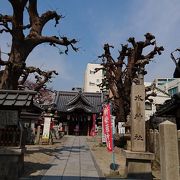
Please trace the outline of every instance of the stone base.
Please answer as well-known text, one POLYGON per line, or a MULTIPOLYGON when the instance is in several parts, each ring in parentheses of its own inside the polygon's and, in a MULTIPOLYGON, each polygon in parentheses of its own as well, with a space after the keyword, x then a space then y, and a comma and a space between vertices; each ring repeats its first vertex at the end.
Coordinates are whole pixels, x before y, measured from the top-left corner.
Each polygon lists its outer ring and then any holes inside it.
POLYGON ((151 162, 154 158, 154 154, 153 153, 145 152, 134 152, 126 150, 123 151, 123 152, 126 158, 126 159, 127 177, 129 178, 142 179, 147 180, 151 180, 153 179, 151 167, 151 162))
POLYGON ((0 179, 3 180, 15 180, 22 175, 24 168, 24 151, 25 149, 14 147, 0 147, 0 179))

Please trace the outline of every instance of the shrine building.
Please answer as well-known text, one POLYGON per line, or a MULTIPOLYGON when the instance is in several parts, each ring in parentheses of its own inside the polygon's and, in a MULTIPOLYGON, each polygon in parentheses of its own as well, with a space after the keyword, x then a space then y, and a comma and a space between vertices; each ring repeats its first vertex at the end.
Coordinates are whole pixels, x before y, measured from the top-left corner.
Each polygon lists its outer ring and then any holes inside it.
POLYGON ((91 93, 79 91, 80 92, 72 91, 58 91, 55 98, 54 105, 55 110, 56 108, 57 115, 56 119, 57 119, 59 123, 62 123, 64 133, 70 135, 91 135, 94 133, 95 129, 95 123, 97 124, 101 119, 100 115, 102 107, 102 94, 100 93, 91 93))

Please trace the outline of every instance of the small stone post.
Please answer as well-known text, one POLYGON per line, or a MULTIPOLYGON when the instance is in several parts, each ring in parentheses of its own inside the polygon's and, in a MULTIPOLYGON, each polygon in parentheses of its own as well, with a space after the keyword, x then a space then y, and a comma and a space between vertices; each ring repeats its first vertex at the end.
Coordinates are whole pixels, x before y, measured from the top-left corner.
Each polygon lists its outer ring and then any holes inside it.
POLYGON ((179 165, 180 163, 180 130, 176 131, 178 132, 177 137, 178 135, 178 151, 179 161, 179 165))
POLYGON ((160 135, 160 153, 161 171, 161 179, 164 180, 179 180, 179 163, 178 152, 178 148, 177 133, 176 124, 173 123, 169 121, 165 121, 159 125, 160 135))
POLYGON ((160 163, 160 147, 159 136, 159 132, 156 128, 154 131, 154 148, 155 160, 160 163))
POLYGON ((36 140, 36 144, 39 144, 40 138, 40 126, 38 126, 37 129, 36 140))

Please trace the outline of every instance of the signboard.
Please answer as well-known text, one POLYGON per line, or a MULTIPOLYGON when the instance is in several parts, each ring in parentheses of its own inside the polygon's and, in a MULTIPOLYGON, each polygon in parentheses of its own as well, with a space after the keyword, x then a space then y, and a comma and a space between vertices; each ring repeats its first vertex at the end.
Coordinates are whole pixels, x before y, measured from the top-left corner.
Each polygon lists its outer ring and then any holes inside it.
POLYGON ((115 123, 115 119, 116 117, 112 115, 111 116, 111 122, 112 124, 113 136, 116 132, 115 123))
POLYGON ((105 106, 104 104, 103 111, 103 129, 105 138, 108 151, 112 151, 113 149, 112 134, 112 125, 110 111, 110 106, 111 105, 107 104, 105 106))
POLYGON ((50 133, 50 129, 51 117, 45 117, 44 120, 44 125, 42 139, 47 139, 48 141, 50 133))
POLYGON ((126 123, 122 122, 118 122, 118 133, 121 134, 125 134, 125 127, 122 126, 126 123))
POLYGON ((16 110, 0 110, 0 126, 11 125, 17 125, 19 119, 18 115, 18 111, 16 110))

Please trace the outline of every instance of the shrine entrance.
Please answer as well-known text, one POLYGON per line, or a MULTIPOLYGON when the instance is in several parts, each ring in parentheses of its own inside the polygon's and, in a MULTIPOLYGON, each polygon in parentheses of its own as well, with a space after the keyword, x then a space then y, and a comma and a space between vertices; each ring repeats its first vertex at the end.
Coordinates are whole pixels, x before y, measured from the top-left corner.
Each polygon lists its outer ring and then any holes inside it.
POLYGON ((81 110, 77 110, 71 114, 68 114, 67 117, 67 119, 68 117, 67 122, 68 127, 67 132, 68 130, 67 134, 72 135, 85 135, 85 136, 90 134, 90 131, 92 127, 91 117, 92 116, 87 114, 81 110))
POLYGON ((91 93, 75 92, 59 91, 55 99, 55 104, 56 110, 58 114, 58 119, 57 117, 58 122, 62 124, 64 134, 70 135, 74 135, 85 136, 94 135, 96 127, 97 119, 98 116, 101 111, 101 94, 99 93, 91 93))

